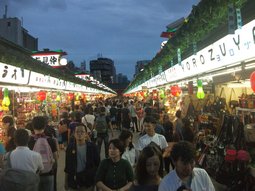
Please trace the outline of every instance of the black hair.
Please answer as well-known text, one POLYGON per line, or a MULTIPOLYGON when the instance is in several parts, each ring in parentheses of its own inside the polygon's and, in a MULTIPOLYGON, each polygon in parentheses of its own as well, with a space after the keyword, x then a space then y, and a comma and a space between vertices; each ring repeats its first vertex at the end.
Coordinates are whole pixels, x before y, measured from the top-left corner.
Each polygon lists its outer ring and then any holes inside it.
POLYGON ((177 118, 181 118, 181 114, 182 114, 181 110, 177 110, 175 115, 177 118))
POLYGON ((84 128, 87 134, 87 126, 86 125, 82 123, 78 123, 76 126, 76 128, 79 126, 85 127, 84 128))
POLYGON ((68 112, 62 112, 61 117, 65 119, 67 119, 69 115, 68 112))
POLYGON ((33 129, 38 130, 44 130, 47 124, 46 120, 44 116, 36 116, 32 119, 32 123, 33 129))
POLYGON ((146 123, 144 122, 149 123, 156 124, 156 121, 154 117, 150 116, 146 116, 144 119, 143 123, 146 123))
POLYGON ((14 127, 14 120, 12 116, 5 116, 2 118, 2 122, 5 123, 10 123, 11 128, 13 125, 14 127))
POLYGON ((185 163, 189 163, 194 161, 195 159, 196 154, 195 147, 190 142, 186 141, 181 141, 177 143, 173 146, 171 153, 171 157, 175 162, 179 160, 179 159, 185 163))
POLYGON ((118 150, 119 148, 120 154, 121 156, 124 152, 125 148, 124 149, 124 144, 122 143, 123 142, 118 139, 113 139, 109 141, 108 147, 109 149, 110 144, 113 144, 118 150))
MULTIPOLYGON (((122 130, 119 136, 119 138, 123 143, 124 144, 126 140, 127 140, 130 136, 132 140, 133 137, 133 134, 128 130, 122 130)), ((133 147, 134 149, 134 146, 132 142, 130 142, 128 146, 129 148, 130 151, 133 147)))
POLYGON ((17 129, 14 134, 14 141, 17 147, 18 146, 26 146, 28 145, 29 137, 28 131, 25 129, 17 129))
POLYGON ((141 185, 147 184, 146 183, 147 179, 149 175, 148 174, 146 168, 146 163, 147 159, 154 156, 155 155, 159 157, 160 163, 159 173, 160 177, 163 177, 163 161, 162 152, 160 148, 156 143, 152 142, 144 148, 139 156, 135 171, 138 184, 141 185))

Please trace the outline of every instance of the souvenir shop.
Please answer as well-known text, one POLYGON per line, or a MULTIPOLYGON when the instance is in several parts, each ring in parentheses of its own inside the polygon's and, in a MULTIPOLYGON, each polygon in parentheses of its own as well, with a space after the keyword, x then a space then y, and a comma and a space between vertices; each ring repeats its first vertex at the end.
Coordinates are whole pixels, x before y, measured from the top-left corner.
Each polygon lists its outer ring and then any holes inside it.
POLYGON ((244 182, 255 177, 255 70, 255 56, 254 52, 255 46, 255 19, 236 30, 234 34, 229 34, 197 52, 191 56, 181 61, 181 63, 173 66, 128 92, 128 96, 135 96, 142 100, 153 99, 163 103, 172 120, 177 109, 181 109, 183 113, 183 117, 190 119, 194 131, 197 135, 196 143, 197 147, 198 165, 206 169, 211 177, 215 178, 219 183, 229 186, 237 187, 238 182, 244 182))

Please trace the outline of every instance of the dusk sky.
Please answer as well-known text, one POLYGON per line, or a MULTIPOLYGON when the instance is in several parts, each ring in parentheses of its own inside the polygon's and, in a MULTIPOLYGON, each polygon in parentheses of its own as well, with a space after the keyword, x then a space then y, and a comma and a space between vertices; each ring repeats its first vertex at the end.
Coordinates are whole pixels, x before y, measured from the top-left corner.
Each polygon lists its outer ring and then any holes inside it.
POLYGON ((46 48, 52 50, 61 49, 67 52, 67 60, 73 60, 76 65, 80 67, 80 62, 86 61, 87 70, 89 70, 89 61, 97 58, 99 54, 113 60, 116 68, 116 72, 126 75, 131 81, 135 70, 136 61, 141 60, 151 60, 160 49, 161 42, 167 39, 160 37, 161 32, 166 30, 167 25, 182 17, 187 17, 190 13, 192 9, 192 5, 197 5, 200 0, 2 0, 0 3, 0 16, 2 17, 4 13, 4 6, 8 5, 7 17, 16 17, 23 21, 23 27, 28 30, 29 34, 39 39, 39 50, 46 48))

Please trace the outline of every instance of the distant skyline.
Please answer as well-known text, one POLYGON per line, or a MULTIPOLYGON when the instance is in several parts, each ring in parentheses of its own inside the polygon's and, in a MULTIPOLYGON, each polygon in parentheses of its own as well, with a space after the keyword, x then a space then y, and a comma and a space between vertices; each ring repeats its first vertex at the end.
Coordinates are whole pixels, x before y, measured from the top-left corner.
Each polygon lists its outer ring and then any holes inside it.
POLYGON ((4 6, 8 5, 7 17, 16 17, 23 21, 23 27, 28 30, 29 34, 39 39, 39 50, 46 48, 52 50, 61 49, 66 52, 68 61, 72 60, 79 68, 81 62, 86 61, 86 68, 89 69, 89 61, 98 58, 98 55, 112 59, 116 68, 116 74, 121 73, 127 76, 129 80, 132 80, 135 69, 136 62, 140 60, 152 60, 160 49, 161 42, 168 39, 160 37, 161 32, 165 31, 168 24, 182 17, 187 17, 190 13, 192 9, 192 5, 196 5, 200 0, 129 0, 123 1, 109 0, 95 0, 91 1, 77 0, 2 0, 0 3, 0 16, 4 16, 4 6))

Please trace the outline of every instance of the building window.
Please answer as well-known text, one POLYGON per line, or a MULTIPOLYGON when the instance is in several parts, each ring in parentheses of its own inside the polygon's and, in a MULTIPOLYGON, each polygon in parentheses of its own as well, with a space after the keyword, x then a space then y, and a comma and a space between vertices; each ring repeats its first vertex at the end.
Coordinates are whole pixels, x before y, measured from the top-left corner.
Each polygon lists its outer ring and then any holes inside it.
POLYGON ((7 26, 10 27, 11 26, 11 22, 7 22, 7 26))

